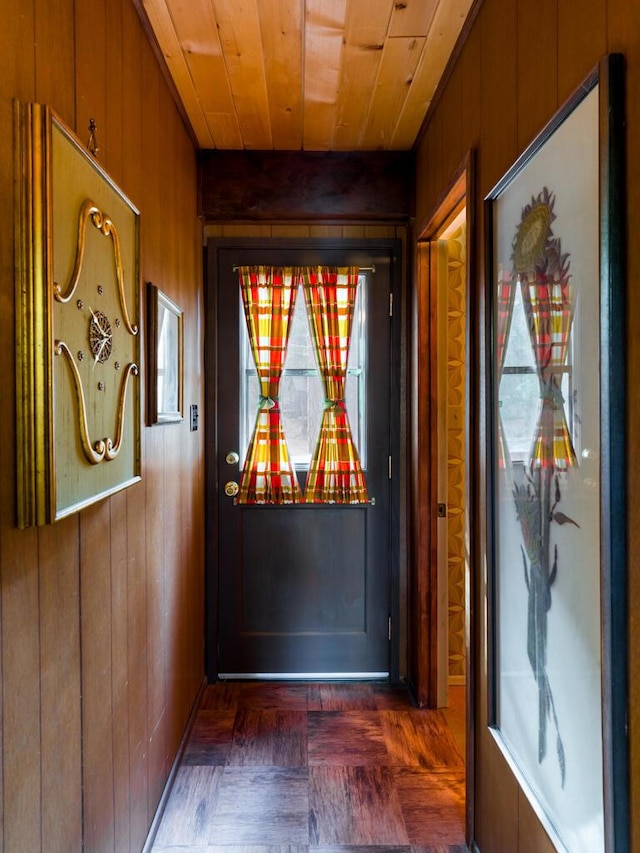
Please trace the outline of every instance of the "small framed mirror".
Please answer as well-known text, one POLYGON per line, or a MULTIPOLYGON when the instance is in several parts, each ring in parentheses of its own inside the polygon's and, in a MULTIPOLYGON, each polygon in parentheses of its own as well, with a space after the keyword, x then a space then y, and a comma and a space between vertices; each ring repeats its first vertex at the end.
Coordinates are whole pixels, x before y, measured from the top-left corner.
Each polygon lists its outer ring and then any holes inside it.
POLYGON ((183 333, 183 310, 150 281, 148 285, 149 352, 148 412, 150 425, 182 421, 184 412, 183 399, 183 333))

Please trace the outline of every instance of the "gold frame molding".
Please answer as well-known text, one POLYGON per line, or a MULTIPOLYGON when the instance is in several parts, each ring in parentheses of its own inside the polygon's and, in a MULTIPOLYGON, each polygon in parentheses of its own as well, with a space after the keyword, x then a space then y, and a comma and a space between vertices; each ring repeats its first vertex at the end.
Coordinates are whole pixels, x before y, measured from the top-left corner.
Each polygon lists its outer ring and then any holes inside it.
POLYGON ((139 212, 54 112, 43 104, 14 102, 14 143, 16 182, 15 217, 17 448, 17 522, 19 527, 52 523, 138 481, 141 477, 140 360, 139 212))

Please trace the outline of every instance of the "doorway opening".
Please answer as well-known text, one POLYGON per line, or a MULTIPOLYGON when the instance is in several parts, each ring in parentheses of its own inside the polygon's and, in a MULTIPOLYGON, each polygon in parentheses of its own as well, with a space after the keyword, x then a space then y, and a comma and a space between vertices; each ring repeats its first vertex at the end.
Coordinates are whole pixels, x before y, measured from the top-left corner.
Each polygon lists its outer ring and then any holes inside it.
POLYGON ((473 244, 469 214, 473 209, 471 198, 471 155, 464 161, 418 239, 413 338, 413 398, 416 402, 412 418, 412 533, 412 656, 409 675, 419 705, 442 709, 449 718, 462 753, 466 756, 467 778, 467 827, 470 838, 473 770, 473 664, 472 658, 473 542, 473 443, 472 372, 468 367, 472 353, 471 328, 470 248, 473 244))

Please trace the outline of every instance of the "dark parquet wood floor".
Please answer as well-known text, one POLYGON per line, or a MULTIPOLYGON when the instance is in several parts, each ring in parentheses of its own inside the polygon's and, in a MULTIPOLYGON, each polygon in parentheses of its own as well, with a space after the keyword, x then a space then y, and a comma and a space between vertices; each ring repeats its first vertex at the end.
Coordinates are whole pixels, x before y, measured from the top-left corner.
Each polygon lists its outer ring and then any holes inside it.
POLYGON ((153 853, 418 853, 462 853, 467 850, 464 841, 464 764, 443 712, 415 708, 405 690, 384 684, 343 683, 339 684, 259 683, 217 683, 207 687, 153 846, 153 853))

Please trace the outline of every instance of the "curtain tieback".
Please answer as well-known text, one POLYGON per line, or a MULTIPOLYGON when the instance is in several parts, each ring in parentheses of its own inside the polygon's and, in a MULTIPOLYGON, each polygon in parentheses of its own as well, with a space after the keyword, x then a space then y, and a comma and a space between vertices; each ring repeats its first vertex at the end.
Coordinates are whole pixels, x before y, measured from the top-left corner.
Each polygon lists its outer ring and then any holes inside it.
POLYGON ((274 408, 278 403, 280 398, 261 395, 260 394, 258 403, 261 410, 274 408))
POLYGON ((560 388, 554 383, 552 382, 546 386, 540 396, 543 403, 551 406, 553 410, 560 410, 564 408, 565 401, 560 388))
POLYGON ((334 412, 346 411, 346 403, 344 399, 325 399, 324 404, 324 410, 327 411, 336 411, 334 412))

